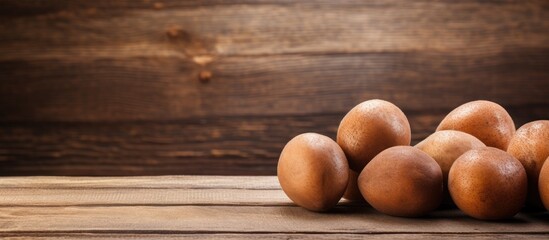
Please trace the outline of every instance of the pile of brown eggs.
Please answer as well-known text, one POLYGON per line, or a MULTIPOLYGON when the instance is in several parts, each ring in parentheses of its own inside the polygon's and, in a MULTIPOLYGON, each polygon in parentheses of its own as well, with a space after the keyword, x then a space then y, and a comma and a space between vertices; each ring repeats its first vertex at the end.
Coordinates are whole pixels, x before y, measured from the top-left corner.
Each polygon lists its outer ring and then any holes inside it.
POLYGON ((549 120, 541 120, 528 123, 516 130, 512 119, 505 109, 496 103, 488 101, 473 101, 457 107, 444 118, 434 133, 415 146, 411 147, 411 129, 405 114, 394 104, 381 100, 370 100, 361 103, 349 111, 339 125, 336 141, 317 133, 304 133, 293 138, 283 149, 278 162, 278 177, 281 187, 288 197, 298 205, 313 211, 325 211, 334 207, 342 197, 352 201, 365 201, 378 211, 392 216, 413 217, 427 214, 442 205, 455 205, 471 217, 488 220, 511 218, 525 206, 534 209, 549 208, 549 163, 544 164, 549 158, 549 120))

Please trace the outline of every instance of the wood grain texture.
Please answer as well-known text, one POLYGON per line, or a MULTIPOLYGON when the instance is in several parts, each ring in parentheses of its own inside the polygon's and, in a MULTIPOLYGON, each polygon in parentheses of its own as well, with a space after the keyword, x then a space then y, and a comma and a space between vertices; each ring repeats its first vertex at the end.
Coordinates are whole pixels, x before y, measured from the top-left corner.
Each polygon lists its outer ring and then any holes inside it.
POLYGON ((103 175, 192 174, 276 174, 276 164, 280 150, 290 138, 304 131, 314 131, 334 135, 339 117, 317 117, 306 117, 246 118, 242 117, 151 123, 146 122, 120 123, 56 123, 44 124, 36 128, 36 124, 19 124, 0 127, 0 141, 4 151, 0 153, 0 172, 4 175, 30 174, 34 175, 46 172, 50 174, 67 175, 103 175))
MULTIPOLYGON (((298 134, 305 132, 319 132, 335 139, 338 123, 345 113, 302 116, 241 117, 206 118, 192 121, 146 122, 80 123, 10 123, 0 124, 0 175, 130 175, 201 174, 276 175, 276 166, 279 154, 285 143, 298 134)), ((412 142, 415 144, 433 132, 445 113, 432 112, 425 114, 407 111, 413 134, 412 142)), ((527 109, 517 108, 509 108, 518 126, 528 121, 544 118, 546 112, 543 107, 532 107, 527 109)))
POLYGON ((368 207, 354 205, 344 202, 328 213, 315 213, 296 206, 287 198, 270 200, 264 198, 275 195, 263 194, 267 191, 272 191, 279 196, 283 195, 275 177, 183 176, 162 176, 158 177, 6 177, 0 178, 0 237, 11 239, 49 239, 72 238, 88 239, 97 238, 115 239, 172 238, 196 239, 213 238, 251 238, 284 239, 288 238, 305 239, 320 239, 329 238, 354 239, 368 237, 375 239, 456 239, 466 236, 480 239, 509 238, 543 239, 548 236, 547 213, 520 213, 511 220, 498 222, 475 220, 454 209, 439 210, 423 218, 400 218, 383 215, 368 207), (121 205, 116 198, 130 200, 124 195, 130 191, 134 191, 132 200, 121 205), (199 198, 185 191, 203 191, 205 197, 199 198), (257 205, 252 206, 237 203, 245 198, 257 205), (102 204, 108 195, 113 204, 102 204), (171 194, 179 195, 181 203, 174 200, 171 194), (281 204, 272 205, 273 201, 281 204), (51 199, 56 195, 58 200, 51 199))
MULTIPOLYGON (((0 182, 0 207, 27 206, 127 206, 138 205, 143 206, 184 205, 205 206, 210 205, 259 206, 292 205, 282 191, 275 176, 266 177, 196 176, 163 176, 154 178, 146 177, 110 178, 29 177, 2 178, 0 182)), ((343 200, 342 204, 349 204, 343 200)))
POLYGON ((416 239, 436 240, 440 239, 457 240, 467 237, 482 240, 522 239, 543 240, 548 236, 544 234, 466 234, 468 235, 460 234, 371 234, 366 236, 363 234, 331 234, 327 233, 317 234, 293 234, 289 233, 283 234, 128 234, 88 233, 65 233, 61 234, 57 233, 44 235, 44 233, 6 234, 0 233, 0 237, 9 240, 38 239, 53 239, 57 240, 62 239, 81 239, 85 240, 92 239, 127 239, 138 240, 161 239, 246 239, 265 239, 269 240, 273 239, 302 239, 306 240, 315 239, 332 239, 357 240, 366 238, 374 240, 391 239, 401 240, 416 239))
POLYGON ((189 176, 183 175, 171 176, 159 176, 113 177, 70 177, 48 176, 16 177, 0 177, 0 189, 4 190, 11 189, 91 189, 225 189, 272 190, 281 190, 280 186, 275 176, 189 176))
POLYGON ((362 100, 370 98, 383 98, 394 102, 403 108, 427 111, 434 109, 448 110, 466 101, 479 98, 495 100, 506 106, 525 107, 536 104, 547 108, 549 51, 549 20, 546 1, 465 2, 399 1, 349 2, 338 4, 311 1, 305 4, 293 4, 286 2, 235 2, 231 4, 192 1, 182 4, 177 1, 162 2, 162 9, 154 9, 154 3, 143 3, 102 1, 67 3, 63 1, 49 1, 38 4, 3 1, 7 9, 13 8, 20 16, 6 15, 0 25, 0 62, 2 79, 7 79, 0 89, 2 121, 94 121, 179 119, 206 116, 303 114, 344 112, 362 100), (210 84, 202 84, 196 79, 201 71, 212 72, 210 84))
POLYGON ((59 207, 55 206, 37 207, 32 206, 18 207, 0 207, 0 232, 8 233, 21 232, 104 232, 123 233, 129 231, 147 233, 162 231, 177 233, 199 232, 206 233, 275 233, 283 232, 294 233, 400 233, 460 233, 464 232, 479 233, 505 233, 509 232, 549 234, 549 229, 543 218, 520 214, 507 224, 499 222, 485 222, 472 220, 457 210, 435 212, 431 217, 410 219, 390 217, 380 214, 369 208, 343 206, 335 209, 329 214, 314 213, 299 207, 293 206, 171 206, 68 206, 59 207))
MULTIPOLYGON (((167 49, 169 37, 177 37, 174 53, 196 55, 204 54, 227 55, 256 55, 290 53, 360 52, 387 51, 473 50, 499 50, 508 46, 541 47, 549 38, 543 31, 547 29, 546 2, 542 0, 518 1, 405 1, 401 0, 381 1, 341 1, 336 3, 329 1, 232 1, 228 3, 223 1, 152 1, 145 3, 130 1, 113 1, 101 0, 92 2, 80 1, 69 3, 61 0, 44 2, 39 4, 32 1, 2 0, 5 17, 2 27, 12 26, 11 34, 3 33, 6 37, 3 41, 11 45, 26 44, 33 46, 47 46, 51 49, 69 50, 73 47, 91 47, 99 45, 106 47, 127 46, 144 47, 143 50, 167 49), (17 27, 30 25, 39 32, 41 26, 50 30, 48 35, 38 35, 26 28, 17 27), (163 8, 154 7, 160 2, 163 8)), ((163 54, 167 51, 132 51, 138 54, 163 54)), ((11 52, 12 56, 31 52, 21 48, 11 52)))
POLYGON ((243 189, 237 190, 213 189, 186 189, 182 190, 178 189, 96 189, 84 190, 70 189, 51 191, 51 189, 36 189, 31 192, 27 189, 11 189, 0 191, 4 195, 0 202, 0 206, 9 207, 42 205, 53 206, 112 206, 117 205, 121 206, 132 205, 154 206, 159 205, 215 205, 213 204, 224 205, 250 206, 259 205, 289 205, 286 195, 279 190, 251 190, 243 189))
POLYGON ((199 119, 204 117, 296 115, 344 113, 357 104, 367 99, 378 98, 389 100, 405 110, 422 112, 447 111, 465 102, 478 99, 489 99, 510 108, 548 107, 549 80, 549 48, 513 48, 495 53, 473 52, 462 50, 450 53, 428 52, 332 53, 316 55, 289 55, 230 57, 223 57, 203 67, 176 57, 132 57, 122 60, 83 57, 75 59, 17 60, 4 61, 0 65, 0 78, 11 80, 3 83, 0 89, 0 111, 3 122, 26 121, 141 121, 191 119, 199 119), (208 83, 203 83, 197 79, 201 71, 209 71, 212 76, 208 83))
POLYGON ((238 1, 125 1, 0 0, 0 157, 0 175, 147 175, 170 174, 274 174, 277 156, 284 143, 293 136, 306 131, 319 132, 333 137, 341 116, 359 102, 373 98, 387 99, 400 106, 410 118, 415 143, 432 132, 444 114, 464 102, 479 99, 494 100, 509 109, 518 126, 529 121, 549 118, 549 3, 543 0, 514 1, 410 1, 400 0, 378 1, 288 1, 284 0, 238 1))

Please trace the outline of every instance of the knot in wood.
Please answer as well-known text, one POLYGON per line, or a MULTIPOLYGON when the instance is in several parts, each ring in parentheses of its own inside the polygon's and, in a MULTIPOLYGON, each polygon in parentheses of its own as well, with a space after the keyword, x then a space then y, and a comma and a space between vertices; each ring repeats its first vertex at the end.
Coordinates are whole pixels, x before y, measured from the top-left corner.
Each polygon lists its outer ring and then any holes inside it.
POLYGON ((205 70, 200 72, 198 77, 200 81, 200 82, 204 83, 208 83, 211 79, 212 78, 212 74, 211 71, 207 71, 205 70))

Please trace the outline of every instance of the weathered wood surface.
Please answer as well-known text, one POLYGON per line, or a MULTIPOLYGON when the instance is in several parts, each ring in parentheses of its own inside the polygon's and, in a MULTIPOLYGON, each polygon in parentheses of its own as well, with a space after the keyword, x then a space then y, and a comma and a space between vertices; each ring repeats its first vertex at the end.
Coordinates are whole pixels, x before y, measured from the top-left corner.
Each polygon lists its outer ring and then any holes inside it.
MULTIPOLYGON (((178 233, 162 234, 110 234, 102 233, 98 234, 94 233, 74 233, 52 234, 43 237, 41 233, 37 233, 19 234, 2 234, 3 239, 13 240, 28 239, 133 239, 139 240, 162 239, 253 239, 265 239, 269 240, 278 239, 304 239, 308 240, 317 239, 344 239, 355 240, 364 239, 365 236, 360 234, 337 234, 337 235, 322 233, 324 234, 304 234, 296 233, 280 234, 276 233, 272 234, 205 234, 201 233, 193 234, 178 233)), ((388 239, 404 240, 415 239, 437 240, 441 239, 456 240, 464 239, 464 237, 472 238, 481 240, 496 239, 524 239, 543 240, 548 237, 543 234, 489 234, 476 234, 472 235, 456 234, 371 234, 366 237, 373 240, 388 239)))
MULTIPOLYGON (((274 175, 279 154, 285 143, 295 135, 305 132, 316 132, 324 134, 335 139, 338 123, 345 113, 303 116, 247 117, 215 118, 187 121, 155 122, 75 123, 20 123, 0 124, 0 175, 132 175, 195 174, 274 175)), ((436 113, 425 114, 409 112, 408 117, 411 123, 413 134, 413 143, 416 143, 434 131, 437 124, 444 117, 443 113, 436 113)), ((510 109, 517 123, 523 123, 531 119, 541 119, 548 113, 542 108, 533 108, 526 109, 510 109)))
POLYGON ((166 1, 62 1, 0 0, 0 175, 54 174, 59 175, 225 174, 274 174, 277 154, 288 139, 301 132, 314 131, 333 136, 341 116, 355 104, 370 98, 381 98, 394 102, 409 115, 415 142, 432 132, 443 115, 460 104, 475 99, 493 100, 508 108, 518 125, 537 119, 549 119, 549 3, 543 0, 517 1, 333 1, 166 1))
POLYGON ((377 239, 458 239, 465 236, 481 239, 516 238, 527 239, 546 239, 549 235, 548 213, 520 213, 514 219, 498 222, 480 221, 472 219, 455 209, 439 210, 424 218, 399 218, 383 215, 368 207, 342 201, 337 208, 328 213, 314 213, 296 206, 282 193, 275 176, 254 177, 207 176, 162 176, 158 177, 114 177, 104 178, 82 177, 0 177, 0 237, 9 239, 42 238, 46 239, 75 238, 87 239, 98 238, 116 239, 175 238, 193 239, 222 238, 313 239, 324 238, 355 239, 369 237, 377 239))
POLYGON ((548 105, 549 25, 547 1, 508 1, 504 2, 460 1, 414 1, 389 1, 334 3, 249 2, 224 4, 212 2, 192 1, 182 4, 177 1, 162 3, 163 8, 155 10, 154 3, 138 4, 133 2, 90 1, 49 1, 33 4, 17 1, 2 1, 4 11, 13 13, 4 15, 0 24, 0 57, 3 83, 0 92, 3 121, 95 121, 179 119, 208 116, 301 114, 344 112, 356 103, 369 98, 383 98, 393 101, 405 109, 429 111, 433 109, 449 109, 470 99, 485 98, 495 100, 506 106, 548 105), (200 71, 211 71, 212 78, 207 85, 197 80, 200 71))

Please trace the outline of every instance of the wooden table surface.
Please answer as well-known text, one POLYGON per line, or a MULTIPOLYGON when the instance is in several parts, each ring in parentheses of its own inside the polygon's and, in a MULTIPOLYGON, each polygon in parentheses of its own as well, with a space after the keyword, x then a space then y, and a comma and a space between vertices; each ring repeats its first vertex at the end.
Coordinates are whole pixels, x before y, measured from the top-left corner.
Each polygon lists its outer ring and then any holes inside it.
POLYGON ((154 177, 8 177, 0 178, 0 238, 9 239, 45 238, 50 239, 76 238, 85 239, 146 239, 155 238, 212 239, 358 239, 366 237, 373 239, 460 239, 465 236, 483 239, 517 238, 530 239, 549 239, 549 213, 521 213, 511 220, 499 222, 488 222, 471 219, 457 210, 440 210, 424 218, 399 218, 383 215, 370 208, 343 201, 330 213, 314 213, 296 206, 290 202, 281 190, 276 177, 188 176, 158 176, 154 177))

